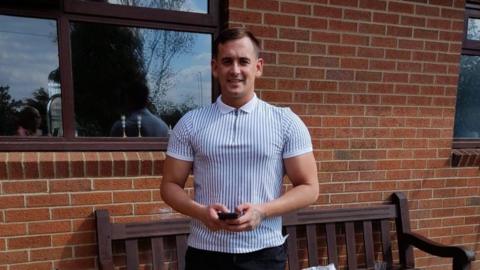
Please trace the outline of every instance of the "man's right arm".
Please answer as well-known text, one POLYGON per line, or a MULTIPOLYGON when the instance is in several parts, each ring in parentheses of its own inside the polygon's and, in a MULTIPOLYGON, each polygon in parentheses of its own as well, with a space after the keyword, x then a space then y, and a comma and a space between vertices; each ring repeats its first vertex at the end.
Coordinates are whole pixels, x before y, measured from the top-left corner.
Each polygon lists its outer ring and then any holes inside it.
POLYGON ((198 203, 191 199, 184 190, 185 184, 191 171, 193 162, 174 158, 167 155, 164 165, 163 178, 161 185, 161 195, 163 200, 174 209, 179 212, 201 221, 212 230, 220 230, 224 224, 218 220, 217 212, 229 211, 225 206, 218 204, 207 206, 198 203))

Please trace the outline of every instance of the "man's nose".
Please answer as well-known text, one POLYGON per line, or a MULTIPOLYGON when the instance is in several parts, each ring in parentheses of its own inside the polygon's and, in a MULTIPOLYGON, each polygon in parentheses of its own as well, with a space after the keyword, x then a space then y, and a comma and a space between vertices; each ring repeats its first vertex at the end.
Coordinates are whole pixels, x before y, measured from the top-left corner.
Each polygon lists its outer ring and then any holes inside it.
POLYGON ((240 72, 240 67, 238 63, 236 62, 234 62, 231 67, 231 73, 235 74, 239 74, 240 72))

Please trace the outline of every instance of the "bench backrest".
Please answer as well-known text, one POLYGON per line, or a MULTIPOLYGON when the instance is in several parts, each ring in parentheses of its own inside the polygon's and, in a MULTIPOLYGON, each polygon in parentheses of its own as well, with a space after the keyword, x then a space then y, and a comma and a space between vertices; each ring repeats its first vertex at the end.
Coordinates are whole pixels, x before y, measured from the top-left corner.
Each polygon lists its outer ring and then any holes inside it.
MULTIPOLYGON (((376 264, 375 255, 379 252, 374 250, 375 245, 373 225, 374 221, 379 223, 382 261, 389 270, 393 263, 391 234, 392 230, 392 220, 396 225, 397 241, 402 241, 401 234, 410 231, 406 197, 401 193, 394 193, 392 197, 392 203, 358 208, 322 209, 303 209, 283 216, 284 232, 290 235, 287 239, 288 255, 288 265, 290 270, 296 270, 302 267, 319 265, 318 244, 320 228, 324 229, 327 249, 328 262, 339 266, 339 245, 346 247, 346 252, 348 269, 358 269, 360 265, 364 267, 374 269, 376 264), (306 239, 307 258, 307 265, 299 259, 299 241, 306 239), (357 242, 359 232, 363 235, 363 245, 357 242), (344 241, 340 243, 337 242, 339 234, 344 235, 344 241), (362 262, 357 261, 359 253, 363 253, 362 262)), ((96 210, 97 232, 100 268, 104 270, 114 270, 114 260, 112 248, 112 241, 119 240, 125 241, 126 270, 139 270, 139 239, 150 238, 151 259, 151 270, 172 269, 164 261, 177 261, 177 269, 184 269, 184 258, 187 246, 186 241, 190 223, 190 218, 179 218, 137 223, 111 223, 108 210, 96 210), (175 254, 169 258, 165 258, 166 251, 164 238, 175 238, 175 254)), ((399 262, 405 268, 413 266, 413 250, 409 248, 405 250, 399 250, 399 262)))

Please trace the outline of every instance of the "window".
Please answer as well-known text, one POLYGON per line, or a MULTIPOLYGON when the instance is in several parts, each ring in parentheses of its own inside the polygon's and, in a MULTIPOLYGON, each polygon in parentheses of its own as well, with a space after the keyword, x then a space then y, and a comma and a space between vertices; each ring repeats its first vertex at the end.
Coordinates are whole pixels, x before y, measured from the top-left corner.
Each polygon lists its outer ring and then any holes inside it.
POLYGON ((18 4, 13 1, 0 2, 0 78, 0 150, 9 151, 36 150, 165 150, 169 131, 184 113, 194 108, 208 104, 218 95, 218 90, 212 82, 210 63, 213 39, 220 29, 220 0, 26 0, 18 4))

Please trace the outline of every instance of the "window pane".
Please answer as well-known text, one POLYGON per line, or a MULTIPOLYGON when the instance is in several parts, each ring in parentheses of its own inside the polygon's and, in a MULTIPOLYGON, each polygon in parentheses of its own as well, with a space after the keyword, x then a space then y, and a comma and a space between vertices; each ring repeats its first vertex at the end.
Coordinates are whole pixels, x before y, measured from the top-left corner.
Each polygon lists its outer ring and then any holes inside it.
MULTIPOLYGON (((107 0, 106 2, 112 4, 134 6, 140 7, 155 8, 169 10, 182 11, 208 14, 208 0, 107 0)), ((88 1, 95 1, 93 0, 85 0, 88 1)))
POLYGON ((480 19, 474 19, 470 18, 469 17, 468 22, 467 39, 472 40, 480 40, 480 19))
POLYGON ((480 56, 471 56, 463 55, 461 59, 461 69, 460 73, 457 98, 454 134, 455 138, 480 138, 480 75, 480 56))
POLYGON ((71 34, 76 128, 77 136, 114 136, 143 137, 152 136, 159 137, 168 136, 168 129, 174 126, 181 116, 191 109, 211 103, 211 90, 212 86, 210 65, 212 36, 208 34, 159 30, 77 22, 71 25, 71 34))
POLYGON ((26 136, 33 135, 42 136, 53 135, 62 136, 61 107, 60 96, 61 92, 59 83, 57 31, 56 21, 52 20, 17 17, 0 15, 0 136, 11 135, 26 136))

